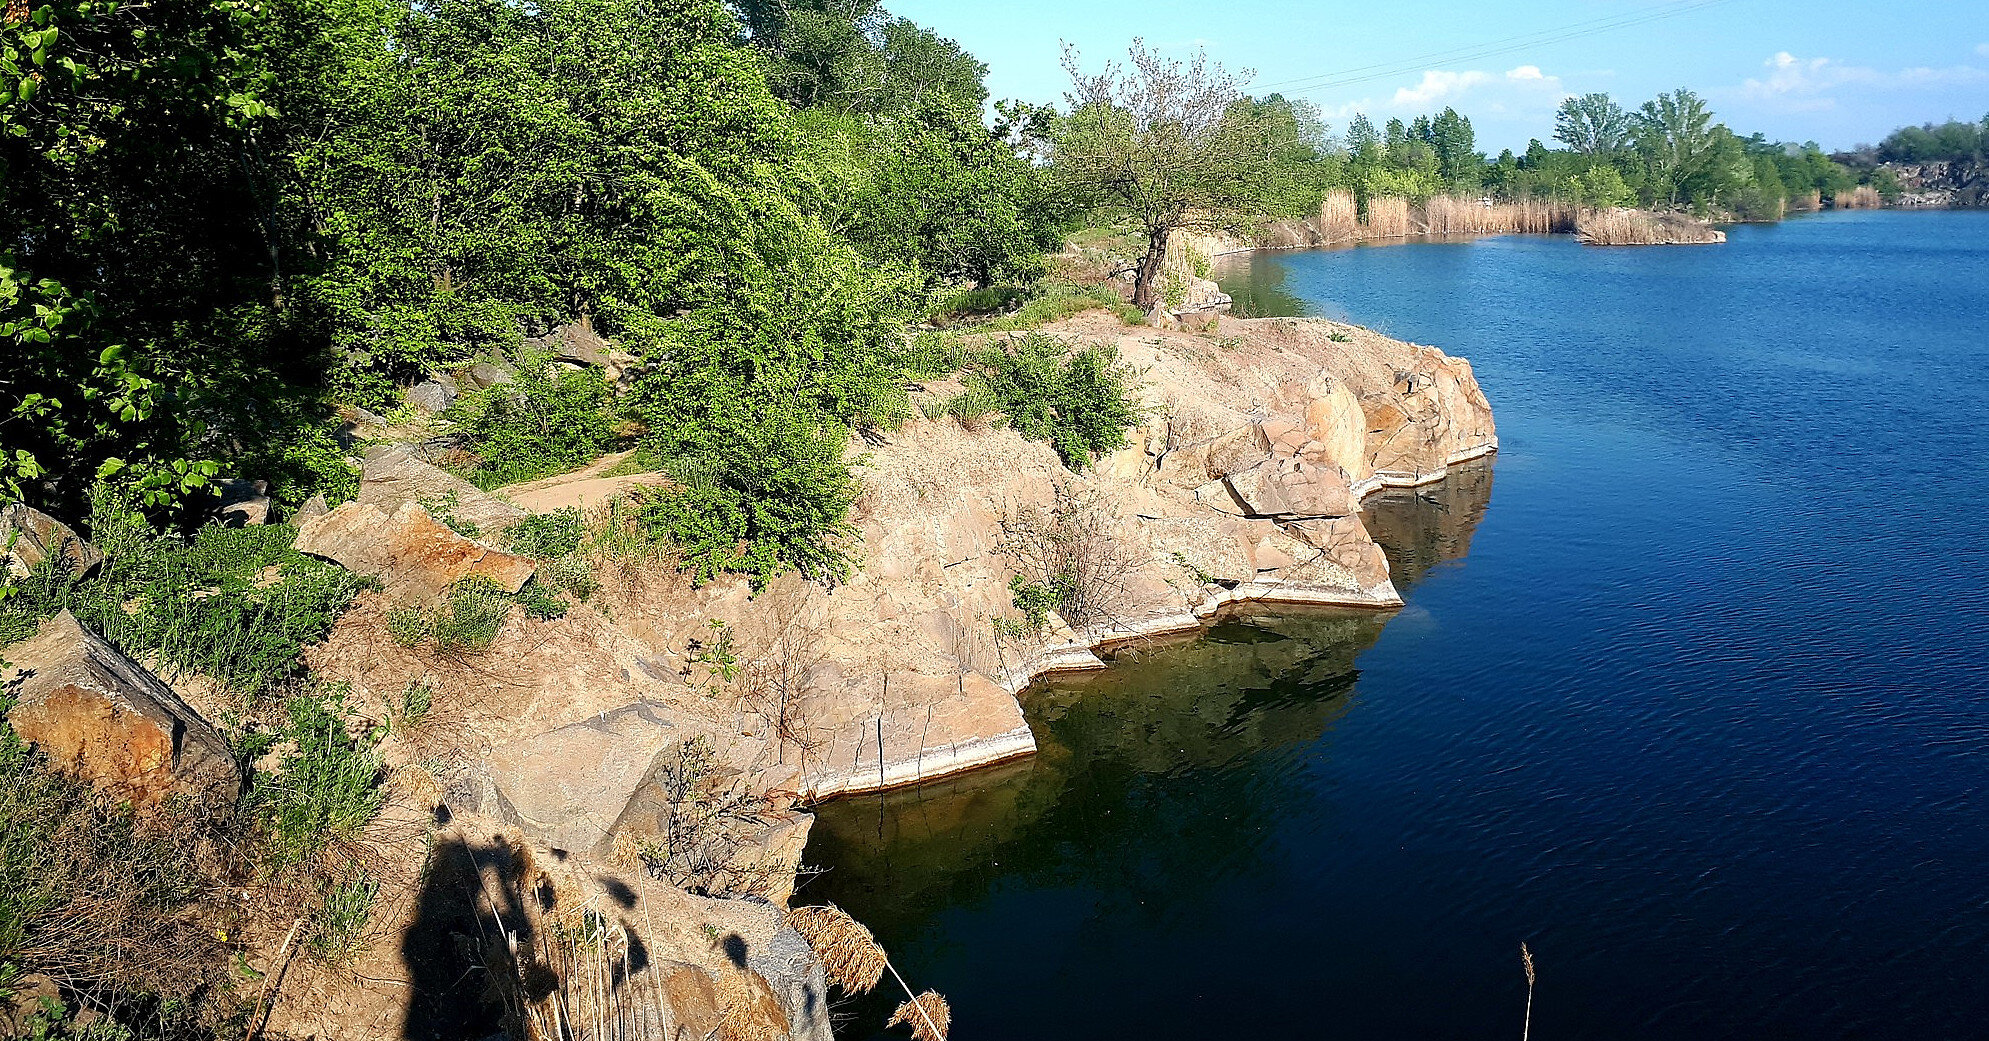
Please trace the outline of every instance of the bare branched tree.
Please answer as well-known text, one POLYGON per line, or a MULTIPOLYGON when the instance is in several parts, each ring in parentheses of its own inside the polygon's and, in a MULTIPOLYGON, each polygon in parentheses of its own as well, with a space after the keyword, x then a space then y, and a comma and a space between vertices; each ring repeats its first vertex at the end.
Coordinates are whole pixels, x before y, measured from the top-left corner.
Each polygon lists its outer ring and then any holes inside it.
POLYGON ((1264 151, 1254 127, 1256 108, 1243 102, 1242 88, 1254 74, 1248 70, 1232 73, 1199 52, 1187 63, 1165 59, 1136 38, 1129 51, 1130 64, 1107 63, 1099 74, 1082 72, 1076 48, 1065 43, 1062 62, 1073 84, 1065 99, 1072 109, 1053 145, 1053 168, 1078 198, 1128 218, 1146 235, 1147 248, 1136 275, 1133 304, 1144 309, 1154 306, 1169 237, 1175 229, 1220 227, 1251 211, 1264 181, 1258 169, 1264 151))
POLYGON ((805 757, 814 743, 806 723, 804 708, 809 682, 827 658, 821 648, 825 625, 808 612, 808 594, 812 586, 801 583, 780 583, 764 597, 765 609, 757 614, 754 630, 750 632, 739 683, 740 697, 748 709, 763 718, 774 731, 779 759, 784 764, 791 748, 805 757))
POLYGON ((1082 495, 1059 483, 1048 507, 1027 507, 1008 512, 1001 520, 1002 535, 996 550, 1017 569, 1019 598, 1030 592, 1041 597, 1070 625, 1077 628, 1114 618, 1124 607, 1129 595, 1127 582, 1142 564, 1141 558, 1116 536, 1111 513, 1096 495, 1082 495))

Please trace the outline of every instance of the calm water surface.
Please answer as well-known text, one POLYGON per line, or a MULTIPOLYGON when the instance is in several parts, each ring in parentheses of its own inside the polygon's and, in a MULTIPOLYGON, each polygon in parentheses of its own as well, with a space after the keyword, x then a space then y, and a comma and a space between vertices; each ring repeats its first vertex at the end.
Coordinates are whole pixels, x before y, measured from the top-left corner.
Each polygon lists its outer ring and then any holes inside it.
MULTIPOLYGON (((951 782, 823 806, 808 858, 830 869, 802 897, 837 900, 873 927, 911 980, 952 998, 958 1039, 1515 1038, 1526 993, 1516 949, 1526 939, 1540 964, 1533 1038, 1960 1038, 1989 1034, 1989 468, 1989 213, 1848 213, 1735 229, 1726 247, 1600 250, 1540 237, 1261 256, 1230 269, 1228 286, 1249 308, 1342 317, 1471 358, 1496 410, 1503 446, 1495 460, 1426 490, 1370 502, 1408 606, 1395 613, 1290 613, 1230 621, 1199 641, 1143 650, 1098 677, 1040 687, 1025 699, 1041 755, 951 782)), ((890 1009, 877 999, 848 1005, 847 1037, 868 1037, 890 1009)))

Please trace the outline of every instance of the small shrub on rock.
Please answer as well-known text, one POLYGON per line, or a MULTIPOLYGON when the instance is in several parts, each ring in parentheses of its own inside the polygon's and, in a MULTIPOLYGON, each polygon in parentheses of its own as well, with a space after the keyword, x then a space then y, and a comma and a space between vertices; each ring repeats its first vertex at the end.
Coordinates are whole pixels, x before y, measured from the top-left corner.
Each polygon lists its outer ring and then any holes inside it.
POLYGON ((617 416, 614 397, 603 375, 593 368, 571 369, 541 356, 528 358, 519 366, 515 381, 464 394, 444 414, 457 425, 466 448, 479 459, 466 475, 484 489, 564 472, 594 459, 612 445, 617 416))
POLYGON ((1050 443, 1068 467, 1081 470, 1099 454, 1125 446, 1127 432, 1140 418, 1130 392, 1134 376, 1110 347, 1089 346, 1073 353, 1065 342, 1033 333, 977 354, 969 378, 969 393, 980 392, 1007 418, 1009 425, 1025 436, 1050 443))

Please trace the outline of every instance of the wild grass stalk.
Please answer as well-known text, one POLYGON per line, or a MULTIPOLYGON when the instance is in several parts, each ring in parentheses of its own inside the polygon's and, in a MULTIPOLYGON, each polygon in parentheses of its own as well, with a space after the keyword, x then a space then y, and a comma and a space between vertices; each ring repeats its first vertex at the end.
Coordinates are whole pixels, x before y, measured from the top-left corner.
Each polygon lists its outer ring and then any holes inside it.
POLYGON ((1523 965, 1528 987, 1528 991, 1523 1026, 1522 1041, 1528 1041, 1530 1034, 1530 1016, 1536 978, 1534 959, 1527 945, 1522 940, 1521 951, 1523 965))

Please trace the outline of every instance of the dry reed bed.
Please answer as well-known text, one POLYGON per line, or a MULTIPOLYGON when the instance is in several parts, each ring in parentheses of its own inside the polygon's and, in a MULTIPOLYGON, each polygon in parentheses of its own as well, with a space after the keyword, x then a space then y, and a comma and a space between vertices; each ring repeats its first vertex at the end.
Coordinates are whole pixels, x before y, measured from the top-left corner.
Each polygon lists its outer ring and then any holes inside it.
POLYGON ((1873 209, 1881 207, 1881 199, 1876 189, 1869 185, 1860 185, 1848 192, 1840 192, 1833 198, 1833 209, 1873 209))
POLYGON ((1576 222, 1576 234, 1582 243, 1590 245, 1655 245, 1719 243, 1725 241, 1726 234, 1704 223, 1677 215, 1625 209, 1585 210, 1576 222))

